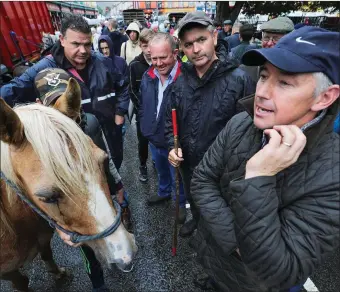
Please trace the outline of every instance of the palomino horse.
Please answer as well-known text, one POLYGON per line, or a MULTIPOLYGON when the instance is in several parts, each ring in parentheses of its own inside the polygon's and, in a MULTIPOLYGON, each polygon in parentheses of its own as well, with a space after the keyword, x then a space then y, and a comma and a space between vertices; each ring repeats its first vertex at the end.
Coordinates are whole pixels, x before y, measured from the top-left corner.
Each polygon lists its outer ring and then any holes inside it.
POLYGON ((0 97, 1 171, 7 182, 1 181, 0 209, 1 214, 0 231, 0 266, 1 278, 12 281, 13 288, 20 291, 28 291, 28 279, 19 273, 19 268, 31 260, 40 252, 41 256, 50 272, 60 275, 62 272, 53 261, 50 243, 52 232, 48 224, 31 209, 32 206, 48 219, 49 223, 70 234, 75 242, 86 242, 95 252, 98 257, 108 264, 116 263, 119 268, 124 269, 129 266, 137 250, 133 235, 126 231, 117 215, 118 204, 113 204, 110 195, 104 172, 104 165, 107 161, 107 155, 94 144, 71 119, 80 106, 80 96, 72 95, 76 100, 66 97, 59 100, 60 109, 64 114, 54 109, 37 104, 20 106, 12 110, 0 97), (22 201, 16 194, 21 194, 27 202, 22 201))

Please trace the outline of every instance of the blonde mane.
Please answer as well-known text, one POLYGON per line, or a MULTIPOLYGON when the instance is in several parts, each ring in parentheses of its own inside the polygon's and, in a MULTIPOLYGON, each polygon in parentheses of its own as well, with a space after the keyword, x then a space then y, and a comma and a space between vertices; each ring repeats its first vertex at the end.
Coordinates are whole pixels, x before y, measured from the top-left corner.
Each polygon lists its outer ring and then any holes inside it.
MULTIPOLYGON (((26 138, 39 158, 45 173, 50 176, 51 181, 57 187, 66 195, 72 198, 78 195, 84 195, 84 190, 88 189, 84 185, 85 177, 91 177, 95 176, 95 171, 91 142, 90 138, 83 133, 81 129, 75 122, 58 111, 52 108, 37 104, 30 104, 18 106, 14 108, 24 126, 24 132, 26 138)), ((10 157, 10 148, 8 144, 1 142, 1 169, 7 178, 14 182, 21 188, 20 182, 13 169, 10 157)), ((7 186, 6 190, 10 203, 13 195, 13 190, 7 186)), ((1 220, 7 225, 2 215, 1 220)))

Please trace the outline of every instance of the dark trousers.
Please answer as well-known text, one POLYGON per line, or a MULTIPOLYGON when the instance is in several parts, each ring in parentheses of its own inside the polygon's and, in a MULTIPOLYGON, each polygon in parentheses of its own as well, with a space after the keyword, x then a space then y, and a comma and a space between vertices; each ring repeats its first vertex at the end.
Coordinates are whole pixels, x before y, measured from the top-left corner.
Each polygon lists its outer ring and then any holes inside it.
POLYGON ((193 175, 193 171, 189 166, 185 165, 186 164, 182 162, 180 166, 180 171, 183 183, 184 188, 184 192, 187 200, 190 204, 190 207, 193 218, 196 222, 197 224, 199 220, 199 212, 192 198, 190 190, 191 180, 193 175))
POLYGON ((122 130, 123 124, 121 125, 116 125, 114 121, 114 120, 110 121, 101 121, 101 126, 103 130, 103 132, 107 141, 110 152, 114 163, 118 171, 119 171, 120 168, 123 160, 123 139, 122 130))
POLYGON ((138 142, 138 151, 140 163, 140 166, 145 166, 147 162, 148 156, 148 145, 149 143, 147 139, 142 135, 140 127, 140 123, 137 119, 136 121, 136 125, 138 142))
POLYGON ((94 252, 90 247, 86 245, 82 245, 80 248, 86 268, 86 271, 91 281, 92 285, 94 289, 102 287, 104 284, 104 277, 103 270, 100 263, 97 259, 94 252))

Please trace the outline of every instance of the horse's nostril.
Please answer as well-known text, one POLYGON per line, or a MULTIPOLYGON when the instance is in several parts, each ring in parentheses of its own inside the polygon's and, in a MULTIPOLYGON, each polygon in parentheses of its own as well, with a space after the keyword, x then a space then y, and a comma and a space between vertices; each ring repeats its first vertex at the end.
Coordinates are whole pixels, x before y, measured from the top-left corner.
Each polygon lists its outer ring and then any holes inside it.
POLYGON ((121 270, 123 272, 127 273, 132 271, 134 267, 134 266, 132 262, 126 265, 118 264, 115 265, 119 268, 117 269, 121 270))

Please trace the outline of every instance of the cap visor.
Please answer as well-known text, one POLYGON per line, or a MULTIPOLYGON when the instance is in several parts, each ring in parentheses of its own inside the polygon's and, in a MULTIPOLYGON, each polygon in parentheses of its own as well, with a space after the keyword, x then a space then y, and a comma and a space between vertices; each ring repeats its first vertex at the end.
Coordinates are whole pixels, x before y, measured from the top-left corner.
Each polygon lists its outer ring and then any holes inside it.
POLYGON ((322 70, 305 59, 288 50, 283 49, 273 47, 275 48, 263 49, 257 49, 251 50, 245 53, 242 57, 242 64, 249 66, 261 66, 267 61, 276 67, 283 71, 294 73, 298 73, 317 72, 322 70))

